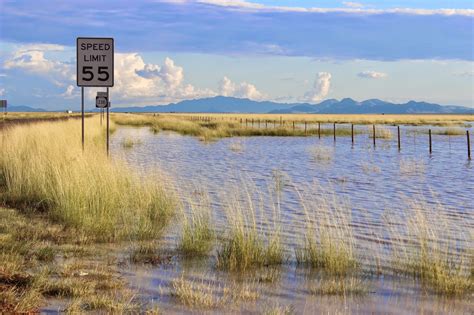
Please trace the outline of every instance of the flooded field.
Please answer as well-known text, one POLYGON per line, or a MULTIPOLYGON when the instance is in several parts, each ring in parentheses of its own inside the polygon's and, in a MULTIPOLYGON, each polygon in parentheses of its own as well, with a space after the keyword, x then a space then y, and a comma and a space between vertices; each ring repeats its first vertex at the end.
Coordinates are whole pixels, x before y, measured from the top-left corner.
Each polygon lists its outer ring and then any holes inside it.
MULTIPOLYGON (((203 312, 180 303, 173 292, 179 286, 191 286, 191 290, 206 292, 213 307, 207 308, 210 313, 234 312, 265 313, 361 313, 472 313, 472 291, 466 296, 458 298, 440 295, 426 287, 417 277, 392 273, 400 259, 423 251, 425 235, 429 241, 429 246, 445 249, 449 259, 461 266, 472 266, 474 219, 474 164, 467 160, 466 135, 449 136, 436 134, 439 126, 402 126, 401 151, 397 150, 397 127, 383 126, 388 135, 376 139, 376 147, 367 133, 357 134, 353 145, 350 137, 295 137, 236 137, 204 142, 197 138, 164 131, 153 133, 148 127, 140 128, 120 127, 112 137, 111 150, 113 157, 123 159, 143 176, 161 170, 174 181, 172 187, 182 201, 185 216, 192 216, 194 207, 209 206, 217 239, 223 239, 234 223, 229 209, 239 209, 244 225, 252 225, 264 239, 270 240, 277 230, 284 248, 285 260, 281 266, 268 266, 244 273, 235 274, 215 267, 219 245, 214 245, 209 256, 198 259, 183 259, 173 254, 181 236, 181 221, 168 228, 164 242, 170 253, 169 263, 154 266, 131 266, 124 271, 125 276, 148 302, 156 303, 166 313, 203 312), (321 294, 326 275, 302 264, 296 253, 315 230, 319 236, 324 235, 336 242, 341 241, 359 263, 357 285, 363 287, 364 294, 321 294), (229 290, 247 296, 237 303, 226 303, 229 290), (429 154, 428 127, 433 130, 433 153, 429 154)), ((366 131, 368 126, 356 126, 366 131)), ((338 125, 338 129, 351 126, 338 125)))

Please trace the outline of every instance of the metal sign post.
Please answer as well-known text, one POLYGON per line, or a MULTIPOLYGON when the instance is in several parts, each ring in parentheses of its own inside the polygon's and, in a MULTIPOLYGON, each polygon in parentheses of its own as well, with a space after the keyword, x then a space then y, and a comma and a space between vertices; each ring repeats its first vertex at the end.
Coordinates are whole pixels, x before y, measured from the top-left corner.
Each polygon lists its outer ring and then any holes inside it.
MULTIPOLYGON (((96 99, 96 107, 100 102, 100 106, 107 107, 107 120, 109 111, 108 106, 110 102, 109 97, 109 87, 113 87, 114 83, 114 38, 91 38, 77 37, 77 85, 81 87, 81 101, 82 123, 82 147, 84 151, 84 87, 107 87, 107 91, 105 97, 102 95, 98 101, 99 95, 96 99)), ((109 122, 107 121, 107 154, 109 146, 109 122)))
MULTIPOLYGON (((96 107, 101 109, 101 116, 105 107, 107 110, 107 146, 106 144, 107 150, 107 154, 109 154, 109 109, 110 105, 109 98, 109 89, 108 87, 106 92, 97 92, 96 101, 96 107)), ((102 115, 101 117, 101 126, 102 124, 102 115)))
MULTIPOLYGON (((5 125, 5 118, 7 111, 7 100, 0 100, 0 108, 3 108, 2 123, 2 129, 4 129, 5 125)), ((4 134, 4 132, 1 133, 4 134)))
POLYGON ((109 130, 110 132, 109 123, 109 110, 110 106, 109 95, 109 88, 107 86, 107 105, 106 109, 107 113, 106 130, 107 128, 106 135, 106 147, 107 155, 109 155, 109 130))

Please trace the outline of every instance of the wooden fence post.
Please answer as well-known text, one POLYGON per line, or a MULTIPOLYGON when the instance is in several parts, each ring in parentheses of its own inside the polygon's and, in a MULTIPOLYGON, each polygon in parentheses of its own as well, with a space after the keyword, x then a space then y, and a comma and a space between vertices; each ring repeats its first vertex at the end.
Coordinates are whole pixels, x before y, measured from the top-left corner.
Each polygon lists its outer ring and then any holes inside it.
POLYGON ((401 143, 400 130, 400 126, 397 126, 398 140, 398 149, 400 152, 401 148, 401 143))
POLYGON ((307 123, 305 120, 305 136, 307 133, 307 123))
POLYGON ((376 134, 375 123, 373 126, 373 145, 375 148, 376 144, 376 134))
POLYGON ((429 152, 431 155, 432 151, 432 138, 431 129, 429 129, 429 152))
POLYGON ((319 121, 318 123, 318 134, 319 140, 321 137, 321 126, 319 121))
POLYGON ((470 141, 469 130, 466 130, 467 142, 468 158, 470 161, 471 159, 471 154, 470 141))
POLYGON ((336 141, 336 123, 334 123, 333 126, 333 133, 334 141, 336 141))
POLYGON ((352 146, 354 143, 354 124, 351 124, 351 134, 352 146))

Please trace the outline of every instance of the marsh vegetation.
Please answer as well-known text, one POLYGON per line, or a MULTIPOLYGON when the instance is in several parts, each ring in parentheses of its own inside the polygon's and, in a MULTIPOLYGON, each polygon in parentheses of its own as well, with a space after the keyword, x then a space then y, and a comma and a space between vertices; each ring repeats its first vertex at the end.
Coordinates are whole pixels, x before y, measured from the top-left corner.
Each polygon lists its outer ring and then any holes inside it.
MULTIPOLYGON (((432 163, 414 155, 400 156, 394 166, 380 162, 377 152, 391 152, 389 147, 376 150, 360 145, 361 154, 367 159, 361 164, 349 164, 355 175, 342 177, 333 169, 343 167, 337 147, 326 142, 315 145, 316 134, 300 125, 281 128, 280 135, 301 135, 311 146, 296 145, 299 156, 281 151, 297 139, 276 138, 269 146, 287 158, 306 164, 296 175, 288 174, 296 165, 281 170, 272 164, 277 155, 258 140, 203 143, 189 137, 173 138, 162 131, 171 131, 206 139, 235 136, 256 135, 260 132, 233 122, 194 121, 172 116, 117 115, 114 120, 119 124, 149 127, 154 133, 149 138, 177 142, 184 138, 192 144, 191 151, 206 150, 210 152, 202 162, 190 154, 190 168, 181 168, 181 178, 158 170, 157 166, 145 167, 139 157, 148 156, 168 162, 179 161, 183 143, 171 148, 148 143, 149 139, 117 131, 112 148, 112 158, 107 158, 104 151, 104 132, 96 118, 89 118, 85 152, 81 150, 79 122, 71 121, 26 125, 7 129, 2 140, 3 153, 0 159, 0 261, 0 309, 10 311, 35 311, 55 300, 63 301, 59 307, 66 311, 157 312, 163 302, 165 310, 256 310, 269 314, 292 314, 301 312, 301 299, 293 302, 275 296, 303 297, 320 302, 321 297, 336 300, 377 296, 381 279, 393 279, 417 288, 415 292, 436 300, 451 299, 467 301, 473 293, 472 211, 461 203, 447 204, 443 195, 424 192, 403 197, 384 194, 390 201, 382 206, 347 188, 353 182, 365 189, 374 189, 371 183, 360 185, 368 179, 380 184, 373 176, 390 176, 398 190, 398 181, 410 184, 429 179, 432 163), (236 164, 249 158, 253 163, 266 165, 255 178, 245 175, 236 164), (136 270, 143 270, 150 279, 159 278, 159 288, 154 291, 134 282, 136 270), (326 182, 322 176, 308 182, 301 179, 315 173, 331 176, 326 182), (124 145, 129 139, 142 145, 124 145), (246 149, 233 149, 235 143, 246 149), (267 153, 272 158, 258 159, 267 153), (212 165, 214 172, 202 165, 212 165)), ((377 138, 390 140, 392 133, 381 128, 377 138)), ((370 143, 370 125, 368 135, 363 138, 370 143)), ((332 135, 333 129, 328 127, 327 134, 332 135)))

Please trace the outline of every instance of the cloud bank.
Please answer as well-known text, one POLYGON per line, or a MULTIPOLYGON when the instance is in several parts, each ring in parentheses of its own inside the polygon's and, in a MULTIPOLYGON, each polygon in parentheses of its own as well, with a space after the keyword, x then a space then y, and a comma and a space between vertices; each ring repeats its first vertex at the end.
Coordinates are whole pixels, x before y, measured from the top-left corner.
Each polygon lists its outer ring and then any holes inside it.
POLYGON ((184 52, 236 55, 260 54, 265 55, 303 56, 318 58, 385 60, 416 59, 449 59, 474 60, 472 48, 474 9, 381 9, 345 7, 337 8, 308 8, 269 6, 246 1, 213 0, 199 1, 138 1, 131 5, 129 1, 120 0, 112 2, 40 0, 33 2, 3 2, 0 17, 2 40, 27 43, 44 42, 68 46, 75 46, 75 35, 115 36, 118 51, 127 52, 145 51, 184 52))

